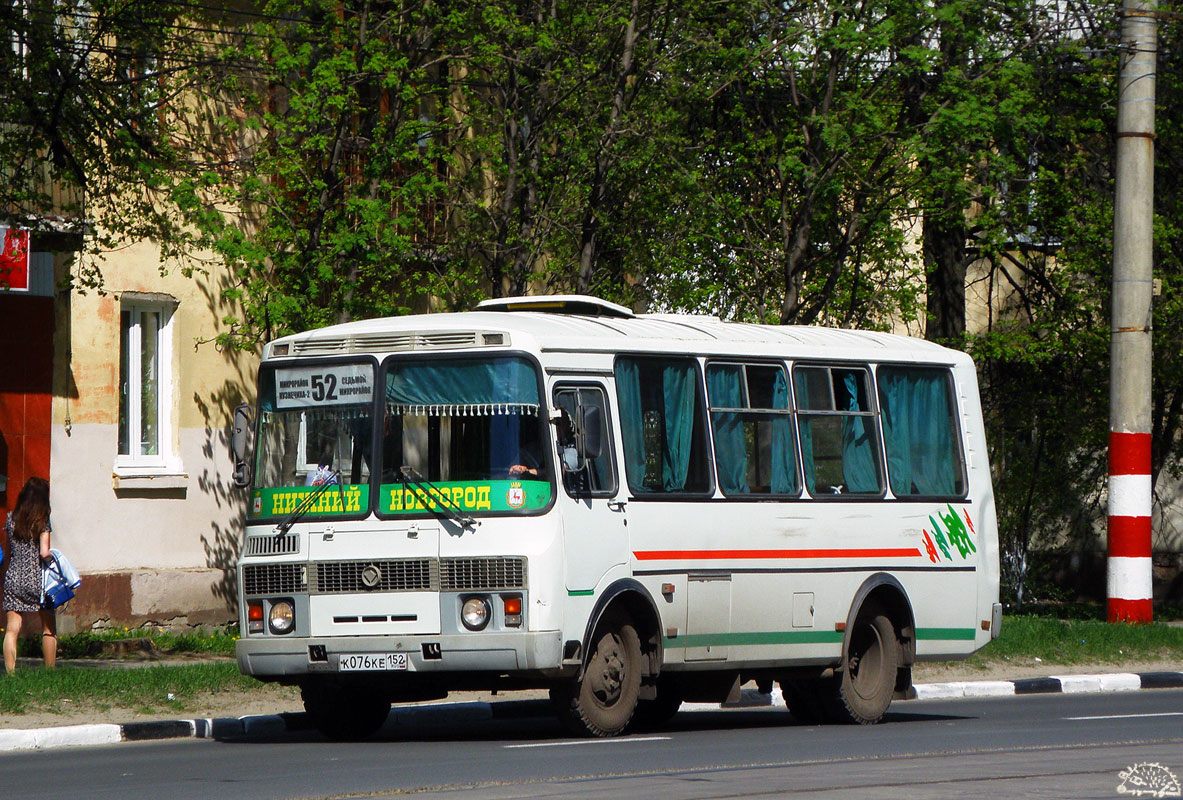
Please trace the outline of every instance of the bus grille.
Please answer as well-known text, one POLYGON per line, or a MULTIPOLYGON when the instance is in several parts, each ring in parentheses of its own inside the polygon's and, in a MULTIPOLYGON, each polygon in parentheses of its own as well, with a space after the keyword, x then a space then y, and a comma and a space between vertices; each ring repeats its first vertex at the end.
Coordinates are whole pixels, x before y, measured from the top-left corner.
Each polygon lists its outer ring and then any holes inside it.
POLYGON ((430 558, 385 560, 334 561, 310 563, 250 564, 243 566, 244 593, 248 596, 270 595, 309 591, 320 594, 413 591, 486 591, 525 588, 526 559, 522 557, 470 557, 439 560, 430 558))
POLYGON ((299 538, 297 534, 290 533, 285 535, 275 535, 253 536, 247 537, 243 556, 266 556, 295 554, 299 552, 299 538))
POLYGON ((474 557, 466 558, 445 559, 441 562, 440 571, 441 590, 446 591, 464 591, 525 588, 525 559, 518 557, 474 557))
POLYGON ((330 562, 316 563, 316 591, 322 593, 343 593, 369 591, 430 591, 437 582, 432 576, 434 559, 407 559, 405 560, 330 562), (372 584, 367 586, 365 578, 371 576, 372 584), (369 574, 365 574, 368 567, 375 568, 369 574))
POLYGON ((306 591, 305 565, 298 563, 282 564, 244 565, 243 570, 244 595, 251 596, 282 594, 306 591))

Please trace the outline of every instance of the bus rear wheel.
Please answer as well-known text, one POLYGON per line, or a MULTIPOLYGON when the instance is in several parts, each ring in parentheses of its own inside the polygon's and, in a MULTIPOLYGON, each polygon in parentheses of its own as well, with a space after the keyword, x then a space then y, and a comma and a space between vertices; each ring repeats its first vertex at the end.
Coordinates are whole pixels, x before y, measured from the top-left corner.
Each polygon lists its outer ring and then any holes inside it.
POLYGON ((833 680, 815 679, 791 679, 780 681, 783 697, 789 711, 798 722, 805 725, 816 725, 824 723, 829 716, 828 707, 833 704, 837 691, 833 680))
POLYGON ((368 738, 380 729, 389 716, 391 704, 388 700, 357 688, 332 685, 309 684, 302 687, 301 694, 303 704, 315 728, 332 741, 356 741, 368 738))
POLYGON ((592 649, 579 680, 551 688, 551 698, 559 717, 566 727, 578 735, 604 737, 619 735, 626 729, 637 707, 640 688, 641 651, 638 634, 628 619, 615 614, 602 620, 594 635, 592 649))
POLYGON ((854 625, 837 688, 837 694, 831 707, 831 716, 837 721, 861 724, 874 724, 881 720, 893 697, 901 650, 898 638, 890 618, 879 609, 871 607, 861 611, 854 625))

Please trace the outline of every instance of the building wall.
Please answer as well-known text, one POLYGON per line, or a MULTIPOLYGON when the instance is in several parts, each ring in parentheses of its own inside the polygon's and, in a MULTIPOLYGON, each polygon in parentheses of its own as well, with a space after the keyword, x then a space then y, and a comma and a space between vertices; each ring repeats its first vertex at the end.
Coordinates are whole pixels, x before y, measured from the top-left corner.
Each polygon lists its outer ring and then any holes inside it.
MULTIPOLYGON (((240 547, 244 494, 231 486, 232 465, 228 443, 232 410, 238 402, 252 397, 257 360, 253 355, 220 351, 212 342, 222 318, 231 311, 219 299, 223 278, 217 275, 160 274, 155 247, 145 243, 108 255, 104 267, 105 292, 57 294, 50 475, 55 545, 69 556, 83 576, 83 587, 62 618, 63 631, 112 626, 221 624, 235 619, 233 568, 240 547), (116 466, 120 395, 120 305, 133 296, 173 303, 171 349, 166 355, 171 395, 165 406, 171 429, 165 449, 174 456, 171 463, 148 474, 130 474, 116 466)), ((69 268, 68 258, 59 259, 59 284, 69 268)))

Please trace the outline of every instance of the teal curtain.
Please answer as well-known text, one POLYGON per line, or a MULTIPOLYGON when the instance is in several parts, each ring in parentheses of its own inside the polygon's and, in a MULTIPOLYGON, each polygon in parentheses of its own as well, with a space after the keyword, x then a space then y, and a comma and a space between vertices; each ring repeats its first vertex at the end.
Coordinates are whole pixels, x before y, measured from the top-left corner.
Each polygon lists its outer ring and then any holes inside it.
POLYGON ((802 461, 805 483, 806 487, 811 494, 816 494, 816 470, 814 461, 813 442, 811 427, 811 418, 802 415, 798 420, 802 455, 802 461))
MULTIPOLYGON (((873 433, 874 429, 869 416, 844 416, 843 425, 843 440, 842 465, 846 491, 854 493, 876 493, 880 490, 873 433)), ((859 408, 858 394, 860 373, 849 372, 843 376, 844 386, 849 396, 849 411, 864 410, 859 408)))
POLYGON ((650 491, 644 486, 646 463, 641 394, 640 367, 636 361, 620 358, 615 365, 615 379, 620 413, 627 483, 634 494, 650 491))
POLYGON ((522 460, 522 414, 530 414, 534 424, 538 424, 539 397, 537 373, 532 363, 519 357, 486 359, 442 359, 430 361, 400 361, 393 364, 386 378, 386 402, 391 406, 421 409, 407 413, 424 413, 439 417, 481 416, 490 420, 487 435, 490 466, 501 469, 522 460))
POLYGON ((944 496, 957 494, 959 474, 954 433, 949 413, 950 403, 947 374, 941 370, 894 368, 881 368, 879 372, 879 392, 890 483, 893 493, 899 496, 944 496))
MULTIPOLYGON (((721 489, 726 494, 748 493, 750 489, 746 479, 748 459, 745 442, 742 415, 735 411, 712 411, 713 434, 716 466, 721 489)), ((743 367, 738 365, 711 365, 706 372, 709 403, 713 407, 735 409, 747 407, 743 395, 743 367)))
POLYGON ((388 403, 413 406, 519 404, 538 406, 539 400, 537 374, 532 364, 522 358, 498 358, 477 360, 445 359, 428 362, 396 362, 387 376, 386 397, 388 403))
POLYGON ((794 371, 794 381, 796 392, 796 402, 798 409, 807 410, 832 410, 829 386, 829 371, 822 368, 797 367, 794 371))
MULTIPOLYGON (((787 415, 774 415, 771 424, 771 492, 775 494, 794 494, 798 492, 794 446, 791 424, 791 418, 787 415)), ((783 370, 778 370, 773 393, 773 408, 778 409, 789 409, 789 393, 788 384, 783 370)))
POLYGON ((687 479, 693 438, 695 403, 695 371, 693 363, 664 365, 662 369, 665 439, 666 445, 662 461, 663 489, 668 492, 684 491, 687 479))

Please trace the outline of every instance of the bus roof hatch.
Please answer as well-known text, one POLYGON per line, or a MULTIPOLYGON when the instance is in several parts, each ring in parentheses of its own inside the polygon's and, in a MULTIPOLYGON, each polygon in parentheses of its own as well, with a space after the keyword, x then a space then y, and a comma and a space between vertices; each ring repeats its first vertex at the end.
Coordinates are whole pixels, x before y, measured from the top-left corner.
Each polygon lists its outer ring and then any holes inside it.
POLYGON ((482 301, 476 306, 476 310, 485 311, 528 311, 563 314, 625 318, 632 318, 636 315, 628 308, 596 297, 581 295, 544 295, 540 296, 499 298, 482 301))

